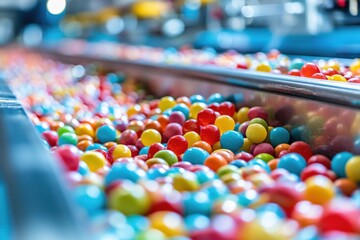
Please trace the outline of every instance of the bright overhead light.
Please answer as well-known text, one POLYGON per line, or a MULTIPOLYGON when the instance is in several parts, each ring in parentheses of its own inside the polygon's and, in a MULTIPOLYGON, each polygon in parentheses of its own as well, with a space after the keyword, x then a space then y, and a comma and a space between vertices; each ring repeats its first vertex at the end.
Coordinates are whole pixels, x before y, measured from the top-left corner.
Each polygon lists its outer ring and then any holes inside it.
POLYGON ((48 0, 47 3, 47 9, 51 14, 56 15, 60 14, 65 10, 66 6, 66 0, 48 0))

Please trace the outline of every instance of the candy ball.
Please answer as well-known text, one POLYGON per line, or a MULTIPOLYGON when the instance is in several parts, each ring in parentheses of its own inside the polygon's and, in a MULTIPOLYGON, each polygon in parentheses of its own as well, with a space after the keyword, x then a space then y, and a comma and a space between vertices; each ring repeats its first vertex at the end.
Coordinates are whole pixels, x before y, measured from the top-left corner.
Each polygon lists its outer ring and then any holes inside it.
POLYGON ((146 129, 141 135, 141 141, 144 145, 145 146, 149 146, 155 143, 160 143, 162 138, 160 133, 156 130, 152 129, 146 129))
POLYGON ((360 182, 360 156, 352 156, 347 162, 345 167, 346 175, 348 178, 356 182, 360 182))
POLYGON ((213 145, 220 140, 220 132, 218 128, 214 125, 210 125, 212 124, 205 126, 201 128, 200 133, 201 140, 202 140, 210 144, 211 145, 213 145))
POLYGON ((213 154, 209 156, 205 159, 204 165, 208 167, 215 172, 221 167, 227 165, 227 161, 222 155, 218 154, 213 154))
POLYGON ((279 145, 280 144, 284 143, 288 143, 290 139, 290 134, 285 128, 281 127, 277 127, 270 131, 270 141, 272 145, 273 146, 275 147, 279 145))
POLYGON ((145 171, 137 166, 135 163, 129 163, 117 162, 113 164, 111 169, 105 178, 105 184, 108 185, 112 183, 113 181, 118 180, 124 179, 129 180, 133 182, 138 182, 140 179, 145 177, 146 175, 145 171))
POLYGON ((177 135, 170 138, 167 144, 167 148, 172 151, 177 155, 180 155, 184 153, 188 148, 188 143, 186 139, 182 136, 181 135, 177 135))
POLYGON ((109 149, 106 157, 109 162, 112 163, 117 159, 119 158, 130 157, 132 156, 131 150, 126 146, 122 144, 120 144, 115 146, 114 146, 109 149))
POLYGON ((117 210, 126 215, 143 214, 147 213, 151 205, 151 200, 148 194, 142 186, 135 184, 124 184, 124 185, 116 188, 111 191, 108 197, 108 204, 111 209, 117 210))
POLYGON ((263 142, 266 138, 267 134, 267 130, 260 124, 256 123, 248 126, 246 132, 246 137, 253 143, 259 143, 263 142))
POLYGON ((160 158, 165 160, 170 166, 175 163, 178 162, 178 159, 175 153, 170 150, 161 150, 157 152, 154 156, 154 158, 160 158))
POLYGON ((346 173, 345 168, 349 159, 353 157, 354 156, 352 153, 348 152, 340 152, 334 156, 331 162, 331 168, 336 174, 339 178, 341 178, 346 177, 346 173))
POLYGON ((70 171, 74 171, 78 170, 80 161, 80 155, 79 151, 75 146, 71 145, 62 145, 64 146, 60 146, 55 150, 55 154, 57 154, 64 164, 66 168, 70 171))
POLYGON ((186 150, 182 158, 183 161, 192 163, 193 164, 204 164, 205 161, 209 154, 208 152, 200 148, 193 147, 186 150))
POLYGON ((149 215, 150 225, 152 228, 157 229, 164 233, 167 237, 171 237, 180 236, 184 234, 185 234, 185 228, 182 216, 174 212, 164 211, 158 211, 160 212, 156 212, 149 215))
POLYGON ((102 168, 107 165, 107 161, 104 156, 104 155, 98 152, 92 151, 88 151, 83 154, 80 159, 87 164, 91 172, 94 172, 101 168, 102 168))
POLYGON ((217 117, 214 124, 219 129, 221 134, 225 132, 230 130, 234 130, 235 124, 235 122, 232 117, 226 115, 222 115, 218 117, 217 117))
POLYGON ((78 139, 76 135, 76 134, 68 132, 67 132, 65 133, 64 133, 60 136, 58 140, 58 144, 59 146, 67 144, 76 145, 78 143, 78 139))
POLYGON ((103 191, 98 187, 94 185, 82 185, 75 188, 75 201, 83 208, 89 213, 92 214, 96 212, 101 210, 105 205, 105 195, 103 191))
POLYGON ((114 127, 109 125, 104 125, 100 127, 99 127, 96 132, 96 136, 100 143, 110 142, 111 141, 115 141, 116 139, 116 131, 114 127))
POLYGON ((315 204, 324 204, 331 200, 334 197, 335 193, 334 186, 331 181, 327 177, 319 175, 308 178, 305 182, 305 186, 306 185, 304 193, 304 198, 309 201, 315 204))
POLYGON ((290 153, 281 157, 278 163, 278 168, 282 168, 287 170, 291 173, 293 173, 299 176, 304 168, 306 167, 306 162, 305 160, 300 154, 296 153, 290 153))
POLYGON ((244 139, 242 135, 238 132, 231 130, 232 131, 227 131, 222 134, 220 138, 220 141, 222 148, 228 149, 234 152, 236 152, 242 147, 244 143, 244 139))

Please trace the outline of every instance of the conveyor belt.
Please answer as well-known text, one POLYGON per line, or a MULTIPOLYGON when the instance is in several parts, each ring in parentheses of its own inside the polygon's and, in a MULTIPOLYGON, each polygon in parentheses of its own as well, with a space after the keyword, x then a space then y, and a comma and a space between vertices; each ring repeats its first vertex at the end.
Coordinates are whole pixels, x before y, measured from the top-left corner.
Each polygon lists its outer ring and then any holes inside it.
POLYGON ((100 63, 107 68, 120 70, 138 77, 151 76, 154 78, 164 78, 164 76, 175 76, 178 78, 183 78, 200 80, 244 88, 280 94, 283 94, 321 101, 349 107, 360 108, 360 84, 345 83, 347 84, 332 81, 325 81, 321 80, 258 72, 247 70, 235 70, 212 66, 201 66, 179 65, 154 63, 142 61, 134 61, 115 59, 111 59, 103 57, 76 54, 76 55, 65 54, 51 49, 40 49, 40 52, 48 54, 52 57, 65 62, 75 64, 93 63, 94 62, 100 63))

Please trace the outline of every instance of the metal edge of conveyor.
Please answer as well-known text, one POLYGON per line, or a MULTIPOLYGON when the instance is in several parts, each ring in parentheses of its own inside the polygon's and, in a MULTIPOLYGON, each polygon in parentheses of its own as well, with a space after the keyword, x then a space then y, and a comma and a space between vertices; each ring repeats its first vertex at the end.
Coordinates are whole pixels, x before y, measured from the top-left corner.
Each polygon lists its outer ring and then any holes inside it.
POLYGON ((27 116, 25 111, 3 79, 0 76, 0 147, 3 154, 0 163, 0 175, 5 190, 2 194, 2 202, 7 204, 8 216, 1 216, 3 220, 7 225, 5 230, 6 236, 2 235, 3 239, 39 240, 40 239, 90 239, 85 237, 85 233, 82 227, 86 220, 82 218, 80 213, 71 199, 63 181, 59 169, 54 160, 41 141, 34 127, 27 116))
POLYGON ((114 59, 96 56, 76 54, 65 54, 55 50, 46 48, 39 48, 37 51, 64 62, 75 64, 94 63, 100 63, 109 68, 126 71, 131 71, 136 73, 141 76, 145 73, 154 72, 158 74, 163 74, 186 77, 194 79, 200 79, 244 88, 305 98, 355 108, 360 108, 360 84, 348 83, 343 83, 332 81, 327 81, 301 77, 296 77, 285 75, 257 72, 249 70, 236 70, 213 66, 179 65, 174 64, 152 63, 147 61, 114 59), (140 67, 143 71, 138 71, 140 67))

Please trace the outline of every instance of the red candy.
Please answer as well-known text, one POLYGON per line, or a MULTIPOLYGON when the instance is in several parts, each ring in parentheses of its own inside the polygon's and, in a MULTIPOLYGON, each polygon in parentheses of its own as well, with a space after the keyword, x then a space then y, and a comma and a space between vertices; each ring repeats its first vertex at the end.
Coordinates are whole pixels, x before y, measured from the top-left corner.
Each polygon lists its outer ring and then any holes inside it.
POLYGON ((80 159, 80 155, 79 151, 75 146, 71 145, 62 145, 64 146, 60 146, 55 149, 55 153, 59 158, 68 171, 73 171, 77 171, 77 170, 79 166, 80 159))
POLYGON ((231 117, 233 117, 235 113, 236 109, 235 110, 235 105, 233 103, 226 101, 220 104, 218 112, 222 115, 227 115, 231 117))
POLYGON ((200 127, 197 121, 198 120, 192 119, 188 119, 190 120, 185 121, 183 125, 183 132, 184 134, 188 132, 193 131, 199 133, 200 133, 200 127))
POLYGON ((211 124, 201 128, 200 132, 200 136, 202 140, 210 144, 211 145, 213 145, 220 140, 220 132, 218 128, 214 125, 211 124))
POLYGON ((248 112, 248 116, 250 120, 256 118, 261 118, 265 120, 268 118, 268 114, 264 108, 260 107, 252 107, 248 112))
POLYGON ((200 126, 206 126, 210 124, 214 124, 216 119, 216 115, 214 110, 207 108, 200 111, 197 116, 197 121, 200 126))
POLYGON ((312 77, 315 73, 319 73, 321 72, 318 66, 313 63, 307 63, 303 65, 300 71, 301 76, 306 77, 312 77))
POLYGON ((188 147, 188 143, 186 139, 182 136, 178 135, 176 136, 174 136, 169 139, 167 147, 170 151, 171 150, 178 156, 180 155, 186 151, 188 147))
POLYGON ((297 153, 301 155, 308 161, 308 160, 312 155, 312 151, 310 145, 302 141, 297 141, 293 143, 292 143, 289 148, 288 151, 292 153, 297 153))

